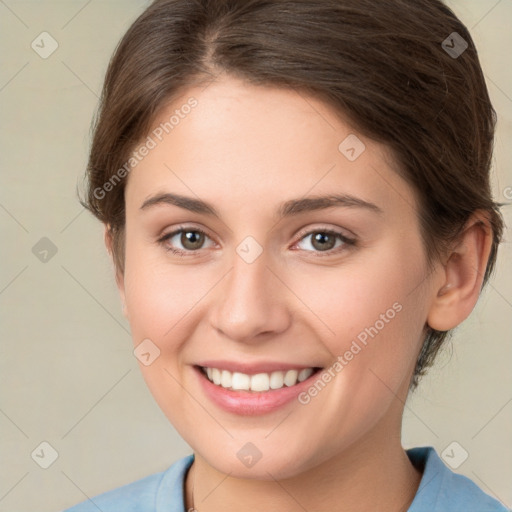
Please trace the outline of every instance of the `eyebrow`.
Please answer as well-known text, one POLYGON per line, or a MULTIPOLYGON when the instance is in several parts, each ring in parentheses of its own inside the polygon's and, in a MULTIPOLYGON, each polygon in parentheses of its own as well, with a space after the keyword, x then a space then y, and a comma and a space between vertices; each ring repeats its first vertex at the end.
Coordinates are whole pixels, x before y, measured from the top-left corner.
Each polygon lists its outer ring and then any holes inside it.
MULTIPOLYGON (((294 199, 289 200, 281 204, 277 212, 278 217, 281 218, 292 216, 301 213, 320 210, 335 207, 360 208, 366 209, 375 213, 382 214, 383 210, 375 204, 354 196, 346 194, 332 194, 324 196, 312 196, 304 198, 294 199)), ((139 209, 144 210, 159 205, 173 205, 187 210, 192 212, 221 218, 219 212, 210 204, 202 200, 171 193, 162 193, 153 196, 145 200, 139 209)))

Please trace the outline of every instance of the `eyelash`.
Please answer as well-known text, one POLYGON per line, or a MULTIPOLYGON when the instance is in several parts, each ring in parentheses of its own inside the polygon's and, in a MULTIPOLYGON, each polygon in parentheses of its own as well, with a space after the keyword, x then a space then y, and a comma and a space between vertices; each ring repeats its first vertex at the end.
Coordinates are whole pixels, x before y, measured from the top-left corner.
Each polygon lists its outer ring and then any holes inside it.
MULTIPOLYGON (((317 228, 315 229, 301 232, 298 236, 300 237, 297 243, 301 241, 308 236, 318 233, 331 235, 337 237, 343 242, 342 246, 335 249, 331 249, 327 251, 305 251, 316 253, 317 257, 322 257, 331 256, 347 249, 347 247, 352 247, 357 245, 357 240, 346 236, 341 232, 326 228, 317 228)), ((202 234, 209 238, 208 234, 203 230, 197 227, 191 227, 179 226, 178 228, 170 233, 164 235, 157 240, 157 242, 165 246, 166 250, 176 255, 184 257, 194 257, 199 250, 186 250, 176 249, 167 245, 166 242, 177 234, 184 232, 193 232, 202 234)))

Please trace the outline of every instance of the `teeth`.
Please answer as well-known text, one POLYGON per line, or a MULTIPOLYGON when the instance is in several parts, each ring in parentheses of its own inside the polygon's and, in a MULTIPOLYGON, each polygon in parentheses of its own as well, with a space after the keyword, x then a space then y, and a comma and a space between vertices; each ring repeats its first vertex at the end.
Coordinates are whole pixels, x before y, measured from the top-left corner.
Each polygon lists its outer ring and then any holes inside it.
POLYGON ((275 371, 277 372, 272 372, 269 381, 269 385, 271 389, 278 389, 283 387, 284 383, 284 372, 280 371, 275 371))
POLYGON ((226 370, 223 370, 221 374, 221 380, 220 385, 225 388, 229 388, 231 387, 232 379, 232 373, 226 370))
POLYGON ((298 371, 296 370, 290 370, 286 372, 284 379, 284 384, 287 386, 292 386, 297 383, 298 371))
POLYGON ((313 372, 313 369, 311 368, 305 368, 307 369, 302 369, 298 374, 298 381, 301 382, 305 380, 311 376, 313 372))
POLYGON ((215 384, 228 389, 237 390, 244 390, 258 392, 264 392, 270 389, 279 389, 285 386, 290 387, 309 378, 314 372, 314 368, 307 368, 300 370, 277 371, 270 373, 262 373, 251 375, 238 372, 232 372, 215 368, 204 368, 208 379, 215 384))
POLYGON ((221 383, 221 374, 220 370, 216 369, 217 368, 212 368, 212 376, 211 380, 212 380, 214 384, 220 385, 221 383))
POLYGON ((249 390, 251 385, 251 377, 248 375, 236 372, 234 372, 232 378, 231 386, 233 390, 249 390))
POLYGON ((269 384, 270 378, 268 374, 264 373, 259 373, 261 374, 256 374, 251 377, 251 384, 250 388, 252 391, 256 391, 260 392, 269 390, 269 384))

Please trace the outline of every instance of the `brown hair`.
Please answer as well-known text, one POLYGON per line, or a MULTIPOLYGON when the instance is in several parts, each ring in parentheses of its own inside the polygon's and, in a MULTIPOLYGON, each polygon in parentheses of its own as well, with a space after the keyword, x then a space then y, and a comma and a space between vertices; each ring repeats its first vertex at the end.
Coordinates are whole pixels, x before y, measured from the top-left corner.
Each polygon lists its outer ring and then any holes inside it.
MULTIPOLYGON (((491 104, 475 47, 467 29, 448 7, 438 0, 155 0, 134 22, 119 43, 109 64, 94 127, 87 172, 87 196, 81 203, 110 228, 117 271, 123 272, 125 207, 123 191, 127 173, 118 173, 135 147, 148 133, 156 116, 164 106, 188 88, 213 79, 223 72, 255 84, 294 88, 325 101, 363 134, 388 146, 398 165, 397 171, 412 187, 418 199, 422 234, 429 266, 461 232, 470 215, 477 209, 486 210, 493 233, 492 247, 483 282, 487 281, 494 267, 503 229, 502 217, 491 195, 489 174, 496 117, 491 104)), ((450 332, 436 331, 428 327, 411 383, 413 390, 450 332)))

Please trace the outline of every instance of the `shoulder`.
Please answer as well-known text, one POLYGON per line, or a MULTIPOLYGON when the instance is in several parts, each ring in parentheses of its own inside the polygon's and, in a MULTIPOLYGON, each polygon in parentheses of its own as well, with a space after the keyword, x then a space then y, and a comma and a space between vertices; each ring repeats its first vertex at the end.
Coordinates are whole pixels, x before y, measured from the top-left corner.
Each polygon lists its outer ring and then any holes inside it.
POLYGON ((194 459, 192 454, 177 461, 165 471, 153 474, 131 483, 91 498, 62 512, 96 512, 100 510, 104 512, 117 512, 121 510, 125 512, 158 512, 162 510, 171 512, 183 510, 183 488, 184 476, 194 459))
POLYGON ((417 467, 423 470, 423 475, 417 492, 408 512, 508 512, 510 511, 496 499, 487 494, 470 479, 463 475, 453 472, 440 458, 433 447, 417 447, 406 451, 412 463, 417 467))

